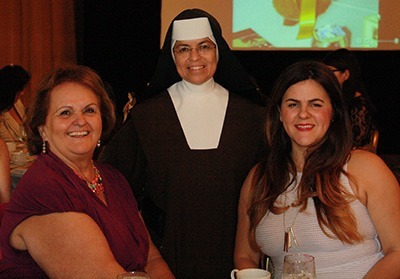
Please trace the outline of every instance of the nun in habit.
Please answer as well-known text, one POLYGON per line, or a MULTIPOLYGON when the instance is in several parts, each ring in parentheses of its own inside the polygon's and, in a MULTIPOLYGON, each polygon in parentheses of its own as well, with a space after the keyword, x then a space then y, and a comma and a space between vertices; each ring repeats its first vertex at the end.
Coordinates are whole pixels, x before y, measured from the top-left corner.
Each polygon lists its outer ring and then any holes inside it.
POLYGON ((116 167, 125 175, 142 207, 142 212, 148 227, 164 258, 177 278, 228 278, 233 266, 233 254, 236 228, 238 199, 241 187, 249 170, 265 152, 263 140, 263 122, 265 110, 265 100, 253 78, 246 73, 222 36, 221 27, 215 18, 203 10, 189 8, 174 18, 168 30, 156 70, 144 94, 138 97, 138 102, 131 114, 131 118, 113 138, 100 157, 116 167))

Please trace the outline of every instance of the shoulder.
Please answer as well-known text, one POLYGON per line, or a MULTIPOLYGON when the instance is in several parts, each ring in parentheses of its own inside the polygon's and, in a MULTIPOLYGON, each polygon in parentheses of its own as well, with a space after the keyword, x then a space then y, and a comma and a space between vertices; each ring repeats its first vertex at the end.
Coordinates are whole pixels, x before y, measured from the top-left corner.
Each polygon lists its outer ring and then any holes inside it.
POLYGON ((229 96, 229 104, 228 106, 235 111, 238 116, 243 117, 249 117, 253 119, 257 119, 264 120, 267 108, 259 103, 254 102, 239 95, 230 93, 229 96))
POLYGON ((116 179, 120 179, 125 180, 125 178, 119 170, 114 167, 110 164, 105 162, 96 161, 96 163, 95 163, 101 173, 108 177, 112 177, 116 179))
POLYGON ((348 161, 348 170, 349 174, 356 177, 363 178, 370 180, 370 181, 380 177, 388 175, 393 174, 389 168, 383 160, 379 156, 372 152, 360 149, 356 149, 351 152, 350 157, 348 161))
POLYGON ((114 167, 112 165, 105 162, 96 162, 96 165, 102 174, 103 179, 110 181, 110 183, 117 185, 120 187, 129 187, 129 184, 126 178, 122 173, 121 171, 114 167))
POLYGON ((133 109, 133 114, 139 114, 150 109, 154 109, 155 106, 160 106, 165 105, 165 102, 170 99, 169 95, 167 90, 163 90, 162 92, 140 102, 135 105, 133 109))
POLYGON ((348 162, 348 166, 347 170, 352 180, 357 186, 359 194, 366 193, 371 191, 375 191, 379 189, 388 189, 391 187, 398 188, 398 183, 396 178, 393 173, 386 164, 379 156, 374 153, 359 149, 357 149, 352 151, 348 162))
POLYGON ((351 153, 348 162, 348 169, 349 171, 354 170, 354 171, 361 170, 366 171, 387 166, 384 162, 379 156, 372 152, 360 149, 354 149, 351 153))

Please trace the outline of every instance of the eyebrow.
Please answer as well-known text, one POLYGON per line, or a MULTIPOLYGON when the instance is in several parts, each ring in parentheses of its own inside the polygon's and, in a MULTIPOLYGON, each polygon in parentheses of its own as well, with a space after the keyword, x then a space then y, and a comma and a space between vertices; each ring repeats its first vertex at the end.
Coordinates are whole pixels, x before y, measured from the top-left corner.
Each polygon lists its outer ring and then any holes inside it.
MULTIPOLYGON (((325 103, 322 99, 318 98, 313 98, 315 99, 308 100, 308 103, 316 102, 318 101, 324 103, 325 103)), ((301 101, 296 99, 290 98, 284 101, 285 102, 299 102, 301 101)))
MULTIPOLYGON (((176 46, 190 46, 190 44, 189 43, 185 43, 181 42, 178 41, 176 44, 176 46)), ((197 44, 198 45, 200 45, 206 43, 215 44, 210 40, 205 39, 205 40, 202 41, 197 44)))
MULTIPOLYGON (((71 105, 64 105, 56 109, 56 112, 63 109, 73 109, 73 106, 71 105)), ((84 108, 85 108, 89 107, 93 105, 99 107, 99 105, 95 103, 90 103, 84 106, 84 108)))

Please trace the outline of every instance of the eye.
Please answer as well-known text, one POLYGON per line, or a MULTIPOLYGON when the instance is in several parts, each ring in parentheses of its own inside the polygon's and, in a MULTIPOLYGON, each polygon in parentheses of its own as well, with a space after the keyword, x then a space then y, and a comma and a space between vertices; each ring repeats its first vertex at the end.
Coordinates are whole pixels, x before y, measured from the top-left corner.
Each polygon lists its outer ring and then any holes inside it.
POLYGON ((322 107, 322 104, 318 103, 312 103, 311 106, 314 107, 322 107))
POLYGON ((187 46, 180 46, 179 48, 178 46, 177 52, 182 53, 189 53, 191 50, 191 48, 187 46))
POLYGON ((202 45, 198 45, 200 46, 198 47, 200 51, 207 51, 211 49, 211 46, 210 46, 206 44, 200 44, 202 45))
POLYGON ((290 108, 297 107, 298 105, 298 103, 289 103, 286 105, 290 108))
POLYGON ((59 115, 64 116, 68 116, 72 114, 73 113, 69 110, 64 110, 60 112, 59 111, 59 115))
POLYGON ((96 109, 92 107, 88 107, 84 109, 84 113, 91 114, 92 114, 96 113, 96 109))

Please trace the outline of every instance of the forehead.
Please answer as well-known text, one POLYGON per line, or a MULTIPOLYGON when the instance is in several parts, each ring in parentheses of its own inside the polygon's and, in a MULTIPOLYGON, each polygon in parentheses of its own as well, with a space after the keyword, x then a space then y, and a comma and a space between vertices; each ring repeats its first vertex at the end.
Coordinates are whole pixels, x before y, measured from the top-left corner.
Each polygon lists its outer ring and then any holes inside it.
POLYGON ((98 100, 96 94, 89 88, 81 84, 73 82, 67 82, 60 84, 54 88, 51 92, 50 97, 50 103, 70 102, 81 101, 79 102, 85 101, 89 101, 98 100))
POLYGON ((290 86, 286 91, 283 96, 283 100, 290 98, 293 99, 302 100, 313 99, 317 98, 325 100, 326 99, 330 99, 328 94, 321 84, 312 79, 307 79, 309 80, 304 80, 296 83, 290 86))
POLYGON ((204 43, 212 43, 213 45, 213 41, 208 37, 204 37, 204 38, 195 39, 191 40, 180 40, 176 41, 175 45, 177 46, 180 45, 198 45, 204 43))

